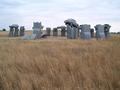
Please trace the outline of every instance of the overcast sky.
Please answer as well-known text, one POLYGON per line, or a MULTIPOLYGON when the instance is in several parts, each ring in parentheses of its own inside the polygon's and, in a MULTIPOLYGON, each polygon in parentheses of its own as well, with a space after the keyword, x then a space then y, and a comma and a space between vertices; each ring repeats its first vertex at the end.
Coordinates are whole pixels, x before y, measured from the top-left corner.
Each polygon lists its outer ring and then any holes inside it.
POLYGON ((0 0, 0 29, 4 28, 8 28, 9 25, 14 24, 24 25, 27 29, 32 29, 32 26, 33 22, 40 21, 41 21, 44 27, 55 27, 59 26, 64 25, 64 20, 71 18, 75 19, 78 23, 79 24, 91 24, 92 27, 97 24, 103 24, 107 23, 111 25, 112 26, 111 31, 120 31, 120 0, 80 0, 0 0))

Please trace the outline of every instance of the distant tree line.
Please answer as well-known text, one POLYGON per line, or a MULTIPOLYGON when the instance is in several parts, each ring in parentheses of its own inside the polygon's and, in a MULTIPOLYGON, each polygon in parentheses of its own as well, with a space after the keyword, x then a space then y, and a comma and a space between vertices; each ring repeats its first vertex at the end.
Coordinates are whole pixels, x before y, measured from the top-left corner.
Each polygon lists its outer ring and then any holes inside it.
POLYGON ((111 34, 120 34, 120 32, 111 32, 111 34))
POLYGON ((4 28, 1 30, 0 31, 6 31, 6 29, 4 28))

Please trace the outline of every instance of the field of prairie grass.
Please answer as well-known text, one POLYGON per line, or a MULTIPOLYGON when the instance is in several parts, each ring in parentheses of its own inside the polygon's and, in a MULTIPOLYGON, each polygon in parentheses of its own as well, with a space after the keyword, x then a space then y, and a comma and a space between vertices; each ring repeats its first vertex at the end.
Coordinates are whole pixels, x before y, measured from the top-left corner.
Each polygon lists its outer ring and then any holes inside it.
POLYGON ((87 41, 79 40, 75 40, 57 39, 59 38, 54 39, 34 40, 36 41, 30 40, 31 41, 23 40, 19 39, 21 38, 9 38, 6 33, 0 32, 0 90, 120 90, 120 37, 113 37, 107 40, 99 41, 93 40, 87 41))

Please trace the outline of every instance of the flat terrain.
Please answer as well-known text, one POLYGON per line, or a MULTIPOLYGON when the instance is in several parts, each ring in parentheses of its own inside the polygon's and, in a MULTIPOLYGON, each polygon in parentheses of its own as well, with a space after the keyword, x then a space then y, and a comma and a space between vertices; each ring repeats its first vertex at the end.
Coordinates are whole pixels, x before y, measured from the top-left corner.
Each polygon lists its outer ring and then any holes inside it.
POLYGON ((10 38, 8 37, 6 32, 0 32, 0 90, 120 90, 120 37, 116 36, 112 37, 108 40, 98 41, 94 39, 89 41, 85 40, 68 40, 65 38, 57 37, 59 38, 52 37, 46 39, 38 40, 28 40, 30 41, 25 40, 21 40, 21 38, 10 38))

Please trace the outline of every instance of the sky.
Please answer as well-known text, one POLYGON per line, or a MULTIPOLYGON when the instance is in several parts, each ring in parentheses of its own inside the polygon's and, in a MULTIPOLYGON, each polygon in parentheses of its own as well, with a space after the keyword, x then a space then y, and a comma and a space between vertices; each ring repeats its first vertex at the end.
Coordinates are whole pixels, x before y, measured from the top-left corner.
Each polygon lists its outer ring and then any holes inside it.
POLYGON ((64 22, 67 19, 72 18, 76 20, 78 24, 90 24, 92 29, 97 24, 109 24, 112 26, 111 30, 112 32, 116 32, 120 31, 120 0, 0 0, 0 29, 4 28, 9 29, 9 25, 14 24, 18 24, 21 26, 25 26, 27 30, 31 30, 33 25, 33 22, 42 22, 44 28, 49 27, 53 28, 54 27, 65 25, 64 22))

